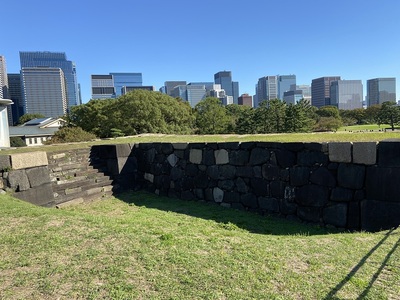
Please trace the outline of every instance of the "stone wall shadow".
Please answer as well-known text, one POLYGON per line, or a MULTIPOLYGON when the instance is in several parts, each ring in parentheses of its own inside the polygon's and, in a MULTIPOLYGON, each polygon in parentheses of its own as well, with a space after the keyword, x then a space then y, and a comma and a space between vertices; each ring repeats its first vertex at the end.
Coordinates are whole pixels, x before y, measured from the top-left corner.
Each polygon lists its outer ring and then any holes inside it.
POLYGON ((225 208, 210 202, 185 200, 160 196, 141 190, 139 191, 126 191, 115 195, 116 198, 129 204, 146 207, 168 212, 173 212, 207 220, 212 220, 228 228, 230 224, 236 225, 238 227, 253 233, 275 235, 300 235, 304 236, 329 234, 339 232, 334 229, 329 229, 312 224, 299 223, 299 220, 290 220, 272 215, 265 216, 251 211, 242 211, 229 208, 225 208))

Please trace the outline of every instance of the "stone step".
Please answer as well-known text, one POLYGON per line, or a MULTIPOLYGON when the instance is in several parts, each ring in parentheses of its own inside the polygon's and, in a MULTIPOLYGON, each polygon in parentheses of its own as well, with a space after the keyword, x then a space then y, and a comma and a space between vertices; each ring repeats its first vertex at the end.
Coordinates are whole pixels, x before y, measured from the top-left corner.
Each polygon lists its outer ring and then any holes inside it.
POLYGON ((104 196, 105 195, 109 195, 110 197, 113 193, 113 186, 109 185, 108 186, 92 187, 86 190, 69 194, 65 195, 60 195, 56 197, 55 198, 55 203, 54 201, 55 206, 59 205, 59 204, 81 198, 85 201, 95 198, 100 198, 104 196))
POLYGON ((111 185, 113 181, 110 179, 106 180, 106 179, 99 181, 92 179, 86 179, 88 180, 72 182, 67 184, 57 185, 53 185, 53 190, 55 193, 62 194, 71 194, 77 192, 84 191, 94 187, 101 187, 111 185))
POLYGON ((81 204, 85 202, 89 202, 112 196, 112 192, 103 192, 101 193, 97 193, 89 195, 88 196, 75 198, 63 201, 53 205, 57 208, 62 208, 70 206, 77 205, 81 204))

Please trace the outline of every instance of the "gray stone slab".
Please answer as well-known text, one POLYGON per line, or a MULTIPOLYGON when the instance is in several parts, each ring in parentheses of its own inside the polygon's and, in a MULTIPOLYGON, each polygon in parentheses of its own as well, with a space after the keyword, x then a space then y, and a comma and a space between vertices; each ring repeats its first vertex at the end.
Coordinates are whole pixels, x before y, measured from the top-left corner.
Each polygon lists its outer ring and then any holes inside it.
POLYGON ((30 188, 30 184, 25 170, 11 170, 8 174, 7 178, 9 186, 10 187, 14 190, 19 191, 24 191, 29 189, 30 188))
POLYGON ((42 205, 40 206, 46 205, 54 201, 54 196, 51 182, 34 188, 29 189, 25 191, 15 193, 14 196, 19 199, 23 200, 36 205, 42 205))
POLYGON ((201 164, 202 160, 202 150, 200 149, 190 149, 189 160, 191 163, 196 164, 201 164))
POLYGON ((216 164, 225 164, 229 163, 229 155, 228 151, 224 149, 219 149, 221 150, 215 150, 214 153, 216 164))
POLYGON ((375 142, 356 142, 354 143, 353 144, 353 162, 359 164, 372 165, 376 163, 377 159, 377 143, 375 142))
POLYGON ((335 226, 341 228, 345 228, 347 224, 347 213, 348 209, 346 203, 341 203, 333 205, 324 208, 323 211, 323 220, 325 224, 327 224, 335 226))
POLYGON ((43 167, 40 167, 28 169, 26 171, 29 181, 31 187, 34 187, 39 186, 43 184, 51 182, 49 172, 47 165, 43 167))
POLYGON ((167 160, 172 167, 175 167, 177 163, 179 160, 179 158, 174 154, 170 154, 167 158, 167 160))
POLYGON ((9 170, 11 167, 10 156, 8 155, 0 155, 0 170, 9 170))
POLYGON ((172 143, 173 148, 176 150, 184 150, 188 147, 188 143, 172 143))
POLYGON ((332 162, 346 162, 348 163, 352 161, 352 152, 351 154, 352 147, 352 143, 348 142, 342 142, 338 143, 334 142, 335 143, 329 143, 328 150, 329 148, 329 160, 332 162))
POLYGON ((223 201, 224 195, 224 191, 217 187, 213 189, 213 197, 214 201, 219 203, 223 201))
POLYGON ((46 152, 40 151, 35 151, 37 152, 22 153, 12 154, 10 155, 11 161, 11 165, 13 169, 23 169, 41 166, 46 166, 48 165, 48 161, 46 152))

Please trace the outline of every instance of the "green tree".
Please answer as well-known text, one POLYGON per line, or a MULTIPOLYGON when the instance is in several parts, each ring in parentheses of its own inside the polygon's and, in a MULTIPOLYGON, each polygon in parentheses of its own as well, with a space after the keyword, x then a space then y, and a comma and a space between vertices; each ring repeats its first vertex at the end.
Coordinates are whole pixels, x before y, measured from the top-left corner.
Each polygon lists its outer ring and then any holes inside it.
POLYGON ((389 124, 392 130, 393 131, 394 131, 394 127, 400 123, 400 107, 395 104, 397 103, 389 101, 387 102, 382 103, 381 109, 378 116, 381 122, 380 124, 384 123, 389 124))
POLYGON ((320 117, 317 123, 316 123, 314 127, 314 131, 335 131, 342 126, 342 123, 340 119, 333 117, 320 117))
POLYGON ((311 116, 313 115, 308 111, 311 110, 309 102, 308 102, 303 99, 294 105, 292 104, 287 105, 286 109, 285 120, 285 132, 307 132, 311 130, 315 122, 311 116))
POLYGON ((321 117, 332 117, 338 119, 340 119, 340 116, 338 108, 336 106, 332 106, 328 105, 330 106, 323 106, 319 108, 316 112, 317 115, 321 117))
POLYGON ((366 122, 373 124, 375 123, 380 124, 379 114, 381 109, 381 105, 380 104, 377 104, 370 106, 365 109, 365 118, 366 122))
POLYGON ((44 143, 47 144, 64 143, 75 142, 79 142, 90 141, 96 139, 96 137, 94 134, 84 131, 82 128, 78 127, 63 127, 55 133, 53 137, 49 140, 44 143))
POLYGON ((264 100, 259 103, 259 105, 255 110, 255 114, 254 112, 256 131, 258 133, 263 133, 263 134, 272 132, 272 117, 270 113, 269 106, 269 102, 268 100, 264 100))
POLYGON ((23 124, 31 120, 38 118, 45 118, 45 116, 43 114, 33 113, 32 114, 28 113, 21 116, 18 121, 18 124, 23 124))
POLYGON ((231 133, 240 133, 238 134, 254 133, 255 131, 253 123, 254 123, 253 113, 254 109, 248 106, 235 104, 231 104, 224 107, 230 120, 228 127, 228 132, 231 133))
POLYGON ((202 134, 217 134, 224 133, 228 132, 228 127, 230 123, 230 119, 225 108, 222 106, 221 101, 217 98, 212 97, 208 97, 200 102, 195 106, 195 119, 196 129, 197 133, 202 134))
POLYGON ((285 128, 286 103, 278 99, 274 99, 270 101, 269 102, 269 111, 271 118, 272 131, 277 133, 284 132, 285 128))

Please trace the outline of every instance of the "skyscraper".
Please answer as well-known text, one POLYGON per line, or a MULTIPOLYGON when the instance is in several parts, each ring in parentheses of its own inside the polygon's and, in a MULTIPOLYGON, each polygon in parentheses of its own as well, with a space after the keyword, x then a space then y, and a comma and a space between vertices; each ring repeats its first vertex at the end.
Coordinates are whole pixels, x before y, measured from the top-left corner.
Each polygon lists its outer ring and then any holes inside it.
POLYGON ((131 87, 142 87, 142 73, 110 73, 107 75, 91 75, 92 95, 92 99, 106 99, 120 97, 123 93, 123 89, 124 87, 126 92, 131 87))
POLYGON ((241 105, 252 107, 253 107, 253 101, 252 96, 251 96, 247 94, 242 94, 238 99, 238 104, 241 105))
POLYGON ((296 85, 296 75, 281 75, 279 76, 278 89, 278 99, 283 100, 285 92, 290 91, 291 85, 296 85))
POLYGON ((9 98, 14 102, 11 106, 12 114, 12 122, 14 126, 18 121, 20 117, 24 114, 24 110, 23 99, 21 92, 21 75, 20 73, 10 74, 9 72, 8 76, 9 90, 9 98))
POLYGON ((61 68, 54 68, 37 67, 33 68, 22 68, 21 72, 22 84, 22 91, 24 102, 24 113, 39 113, 44 115, 47 117, 59 117, 65 114, 67 110, 67 94, 66 81, 63 72, 61 68))
POLYGON ((387 101, 396 101, 396 78, 376 78, 374 79, 367 80, 367 105, 369 106, 377 104, 381 104, 387 101))
POLYGON ((350 110, 358 108, 362 108, 363 92, 363 86, 361 80, 339 80, 331 82, 330 93, 330 105, 338 106, 338 109, 350 110))
POLYGON ((125 87, 127 88, 132 87, 137 87, 142 86, 142 73, 110 73, 111 76, 112 74, 113 79, 116 97, 118 97, 122 95, 122 88, 125 87))
POLYGON ((165 94, 172 96, 173 90, 174 92, 175 87, 179 86, 183 86, 187 85, 187 82, 185 81, 168 81, 164 82, 164 87, 161 88, 165 94))
POLYGON ((63 52, 20 52, 20 57, 21 69, 24 68, 45 67, 50 68, 60 68, 63 72, 66 81, 67 93, 67 106, 68 108, 72 106, 81 104, 81 101, 77 81, 76 68, 75 64, 71 61, 67 60, 66 54, 63 52))
POLYGON ((5 57, 0 55, 0 99, 7 99, 8 97, 8 80, 7 73, 6 62, 5 57))
POLYGON ((232 81, 232 76, 231 71, 222 71, 215 74, 214 75, 214 83, 216 84, 220 84, 222 89, 224 89, 227 96, 232 96, 233 98, 233 103, 236 104, 238 103, 239 91, 239 83, 237 82, 232 81))
POLYGON ((256 108, 262 100, 267 100, 278 99, 283 100, 284 96, 284 92, 289 91, 291 86, 296 84, 296 75, 276 75, 272 76, 267 76, 259 78, 258 82, 256 86, 257 103, 253 103, 256 108))
POLYGON ((331 82, 341 80, 340 76, 333 76, 329 77, 323 77, 315 79, 312 80, 311 89, 311 104, 316 107, 319 108, 326 105, 330 105, 330 88, 331 82))

